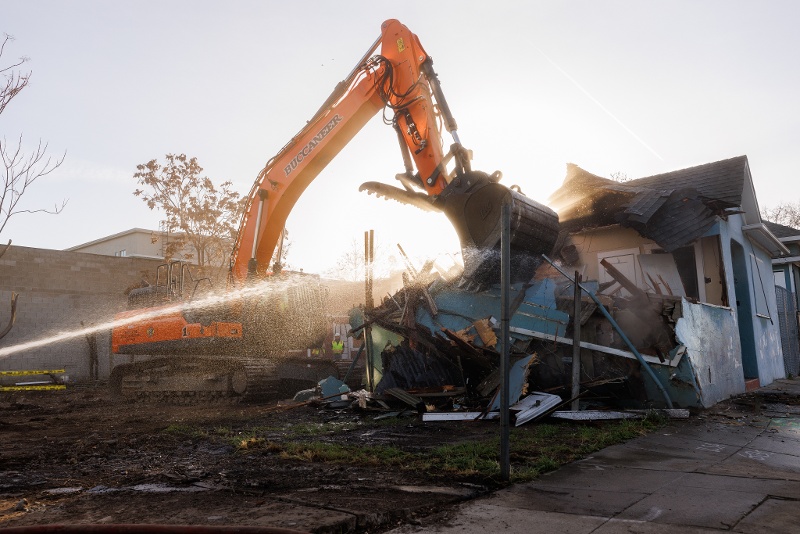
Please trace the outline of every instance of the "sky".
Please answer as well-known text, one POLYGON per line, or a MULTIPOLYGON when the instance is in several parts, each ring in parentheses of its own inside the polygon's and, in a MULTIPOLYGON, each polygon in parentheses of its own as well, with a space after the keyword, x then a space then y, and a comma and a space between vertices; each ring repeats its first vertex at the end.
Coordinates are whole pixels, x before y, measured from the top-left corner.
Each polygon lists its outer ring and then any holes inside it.
MULTIPOLYGON (((317 1, 107 1, 0 0, 0 32, 15 36, 0 60, 0 67, 23 55, 32 74, 29 86, 0 114, 0 134, 9 142, 21 137, 29 153, 42 139, 53 157, 67 154, 60 168, 35 183, 24 196, 21 208, 49 208, 69 199, 61 215, 16 214, 0 237, 26 247, 64 249, 135 227, 156 229, 161 216, 134 195, 136 165, 174 152, 194 156, 215 184, 228 180, 245 196, 260 170, 302 127, 379 36, 381 22, 395 17, 415 32, 433 61, 465 147, 474 151, 473 168, 489 172, 502 171, 504 185, 519 185, 524 193, 543 204, 563 180, 569 162, 601 177, 619 173, 634 179, 746 154, 761 208, 800 201, 800 180, 793 164, 800 141, 800 43, 800 3, 792 1, 509 1, 317 1)), ((357 192, 361 182, 380 181, 394 185, 403 165, 394 132, 377 115, 310 185, 289 217, 289 267, 324 274, 346 251, 362 246, 364 231, 372 228, 384 258, 395 259, 398 242, 415 261, 459 251, 456 235, 444 217, 357 192)))

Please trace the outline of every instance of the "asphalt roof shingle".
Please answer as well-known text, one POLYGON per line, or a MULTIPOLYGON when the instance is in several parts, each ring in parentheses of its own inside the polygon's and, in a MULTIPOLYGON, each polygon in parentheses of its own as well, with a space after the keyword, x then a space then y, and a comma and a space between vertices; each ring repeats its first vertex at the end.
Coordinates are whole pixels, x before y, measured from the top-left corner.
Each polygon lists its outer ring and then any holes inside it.
POLYGON ((793 237, 800 236, 800 230, 796 229, 792 227, 769 221, 764 220, 763 222, 769 231, 778 238, 793 237))
POLYGON ((745 155, 732 158, 642 178, 627 182, 623 185, 650 187, 660 189, 673 189, 689 187, 696 189, 701 195, 709 199, 721 200, 732 207, 741 205, 742 194, 748 161, 745 155))
POLYGON ((668 251, 690 243, 702 235, 726 209, 739 207, 742 203, 742 196, 748 165, 746 155, 624 182, 617 182, 594 175, 573 164, 568 165, 567 175, 562 185, 550 198, 550 203, 558 212, 562 228, 568 231, 599 227, 617 223, 635 229, 642 235, 654 240, 668 251))

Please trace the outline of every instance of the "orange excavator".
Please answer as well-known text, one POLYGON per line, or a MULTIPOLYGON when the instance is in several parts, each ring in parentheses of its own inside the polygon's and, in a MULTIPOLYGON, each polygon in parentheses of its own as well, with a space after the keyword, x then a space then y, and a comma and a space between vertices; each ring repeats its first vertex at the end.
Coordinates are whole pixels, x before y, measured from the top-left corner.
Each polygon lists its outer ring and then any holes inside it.
POLYGON ((187 265, 175 262, 161 266, 154 286, 131 291, 130 299, 135 308, 117 316, 119 326, 112 330, 112 351, 117 354, 149 354, 149 360, 115 366, 111 379, 112 392, 141 389, 208 390, 224 395, 244 395, 273 389, 282 380, 313 380, 328 371, 289 356, 296 347, 318 347, 330 326, 324 316, 325 292, 316 277, 282 272, 281 264, 270 265, 288 216, 305 189, 373 116, 382 111, 386 122, 396 130, 405 171, 395 176, 401 187, 375 182, 364 183, 359 189, 428 210, 442 211, 455 227, 461 241, 464 269, 459 285, 477 291, 499 280, 500 213, 503 202, 512 205, 512 272, 518 281, 529 280, 542 253, 550 252, 558 233, 558 215, 524 195, 518 188, 500 185, 501 173, 489 174, 471 169, 471 153, 460 144, 455 121, 442 92, 432 61, 415 34, 397 20, 386 20, 381 27, 381 35, 305 126, 267 163, 254 182, 231 256, 228 297, 219 297, 200 305, 195 292, 202 282, 193 279, 187 265), (441 134, 446 128, 454 141, 446 152, 441 134))

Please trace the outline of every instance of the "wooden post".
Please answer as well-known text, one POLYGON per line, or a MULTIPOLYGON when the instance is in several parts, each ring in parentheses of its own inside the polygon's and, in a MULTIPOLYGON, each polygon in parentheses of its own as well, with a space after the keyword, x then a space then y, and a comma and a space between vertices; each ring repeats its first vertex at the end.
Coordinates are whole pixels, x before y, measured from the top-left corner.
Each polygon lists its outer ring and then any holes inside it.
MULTIPOLYGON (((671 398, 661 381, 630 340, 602 303, 594 293, 580 284, 575 284, 588 294, 591 299, 597 304, 597 309, 604 315, 611 325, 618 333, 621 339, 628 347, 637 359, 661 392, 665 400, 665 404, 669 409, 673 406, 671 398)), ((545 255, 541 255, 547 262, 569 280, 573 281, 566 272, 545 255)))

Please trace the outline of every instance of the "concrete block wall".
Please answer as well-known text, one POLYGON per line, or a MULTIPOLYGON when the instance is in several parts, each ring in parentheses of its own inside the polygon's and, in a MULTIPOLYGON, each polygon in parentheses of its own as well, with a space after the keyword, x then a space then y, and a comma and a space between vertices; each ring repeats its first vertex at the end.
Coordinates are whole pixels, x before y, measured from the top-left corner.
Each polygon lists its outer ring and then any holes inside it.
POLYGON ((124 291, 141 280, 142 272, 146 270, 154 280, 155 270, 162 261, 13 246, 0 258, 0 330, 9 322, 11 293, 19 293, 16 322, 10 333, 0 341, 0 370, 65 369, 71 381, 83 381, 89 379, 89 348, 85 336, 73 334, 81 328, 81 320, 88 326, 98 326, 97 341, 99 360, 99 375, 101 379, 108 377, 110 366, 110 331, 102 325, 112 320, 115 313, 126 308, 127 298, 124 291), (25 345, 49 340, 55 342, 34 346, 25 345))

